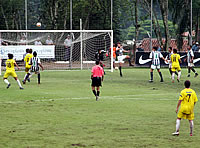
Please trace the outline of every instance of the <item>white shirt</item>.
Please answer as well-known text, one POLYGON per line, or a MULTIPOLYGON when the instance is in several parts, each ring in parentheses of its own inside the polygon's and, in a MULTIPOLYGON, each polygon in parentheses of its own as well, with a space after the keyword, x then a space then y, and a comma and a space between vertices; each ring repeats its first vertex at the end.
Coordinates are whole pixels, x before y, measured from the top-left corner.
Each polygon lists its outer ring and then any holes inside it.
POLYGON ((47 39, 46 42, 47 45, 52 45, 53 43, 53 41, 51 39, 47 39))
POLYGON ((119 56, 122 56, 123 54, 124 49, 123 49, 121 46, 119 50, 119 46, 118 48, 117 46, 116 51, 118 51, 119 56))
POLYGON ((35 41, 35 45, 42 45, 41 41, 35 41))
POLYGON ((26 44, 26 40, 22 39, 20 40, 20 44, 26 45, 24 44, 26 44))
POLYGON ((67 47, 71 47, 72 41, 72 40, 67 38, 66 40, 65 38, 64 45, 67 47))

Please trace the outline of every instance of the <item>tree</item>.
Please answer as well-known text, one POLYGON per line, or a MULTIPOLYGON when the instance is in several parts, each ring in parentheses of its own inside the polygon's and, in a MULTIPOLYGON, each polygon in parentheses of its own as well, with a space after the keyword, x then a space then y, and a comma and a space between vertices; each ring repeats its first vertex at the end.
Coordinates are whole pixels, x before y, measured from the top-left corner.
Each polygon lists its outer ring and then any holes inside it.
POLYGON ((165 40, 164 49, 166 52, 168 48, 170 43, 169 26, 168 28, 168 0, 159 0, 161 12, 162 14, 163 22, 165 30, 165 40))

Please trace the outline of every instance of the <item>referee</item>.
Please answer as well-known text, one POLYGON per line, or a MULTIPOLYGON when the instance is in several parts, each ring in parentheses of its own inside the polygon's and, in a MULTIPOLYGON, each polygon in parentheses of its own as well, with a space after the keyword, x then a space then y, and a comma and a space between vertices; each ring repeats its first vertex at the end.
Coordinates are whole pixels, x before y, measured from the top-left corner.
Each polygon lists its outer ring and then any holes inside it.
POLYGON ((104 72, 103 68, 99 65, 99 61, 96 61, 96 66, 93 66, 92 69, 91 73, 92 71, 91 77, 92 81, 92 85, 91 83, 93 94, 95 95, 96 99, 97 102, 99 97, 100 91, 100 86, 102 86, 101 83, 103 80, 104 76, 104 72), (96 86, 96 91, 95 89, 96 86))

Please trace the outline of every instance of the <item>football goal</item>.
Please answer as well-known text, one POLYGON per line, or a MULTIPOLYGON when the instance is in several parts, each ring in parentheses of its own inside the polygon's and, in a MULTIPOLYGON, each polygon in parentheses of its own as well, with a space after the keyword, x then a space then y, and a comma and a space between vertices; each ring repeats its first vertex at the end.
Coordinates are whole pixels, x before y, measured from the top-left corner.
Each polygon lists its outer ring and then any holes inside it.
POLYGON ((1 66, 1 70, 5 70, 5 62, 8 53, 12 53, 14 56, 14 58, 23 70, 24 65, 23 60, 23 55, 25 54, 26 50, 31 48, 32 50, 37 52, 38 56, 41 60, 43 65, 46 70, 55 70, 78 69, 90 69, 95 63, 95 54, 98 50, 102 50, 105 68, 107 68, 113 72, 113 62, 112 58, 113 52, 112 48, 113 46, 113 30, 0 30, 0 50, 1 66))

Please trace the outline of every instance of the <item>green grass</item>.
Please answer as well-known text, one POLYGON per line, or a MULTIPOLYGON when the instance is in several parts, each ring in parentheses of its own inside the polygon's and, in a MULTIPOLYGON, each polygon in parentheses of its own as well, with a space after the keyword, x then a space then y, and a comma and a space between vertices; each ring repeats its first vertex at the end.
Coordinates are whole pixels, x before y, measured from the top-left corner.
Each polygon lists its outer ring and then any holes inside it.
MULTIPOLYGON (((189 137, 189 124, 187 120, 181 120, 180 136, 174 137, 170 134, 175 131, 175 125, 176 115, 175 111, 180 91, 184 88, 183 83, 187 78, 187 69, 182 69, 182 79, 180 83, 176 82, 172 85, 169 74, 168 69, 162 69, 165 82, 160 84, 159 80, 159 76, 155 70, 154 75, 155 83, 148 83, 149 77, 149 69, 123 69, 124 77, 120 78, 117 70, 113 73, 107 72, 101 91, 101 97, 99 101, 95 101, 90 85, 90 71, 46 71, 42 72, 41 77, 42 84, 38 87, 37 82, 36 75, 32 76, 31 83, 27 83, 24 90, 20 90, 13 78, 8 78, 12 85, 8 90, 2 80, 0 87, 0 147, 4 148, 8 147, 19 148, 23 147, 36 148, 91 147, 124 147, 145 147, 149 148, 160 147, 172 148, 181 147, 199 147, 200 120, 199 118, 200 110, 198 102, 195 109, 194 132, 194 137, 189 137)), ((199 86, 200 82, 199 77, 195 78, 192 76, 190 79, 192 84, 191 88, 195 90, 198 96, 200 96, 199 86)), ((17 72, 19 79, 22 80, 24 72, 17 72)))

